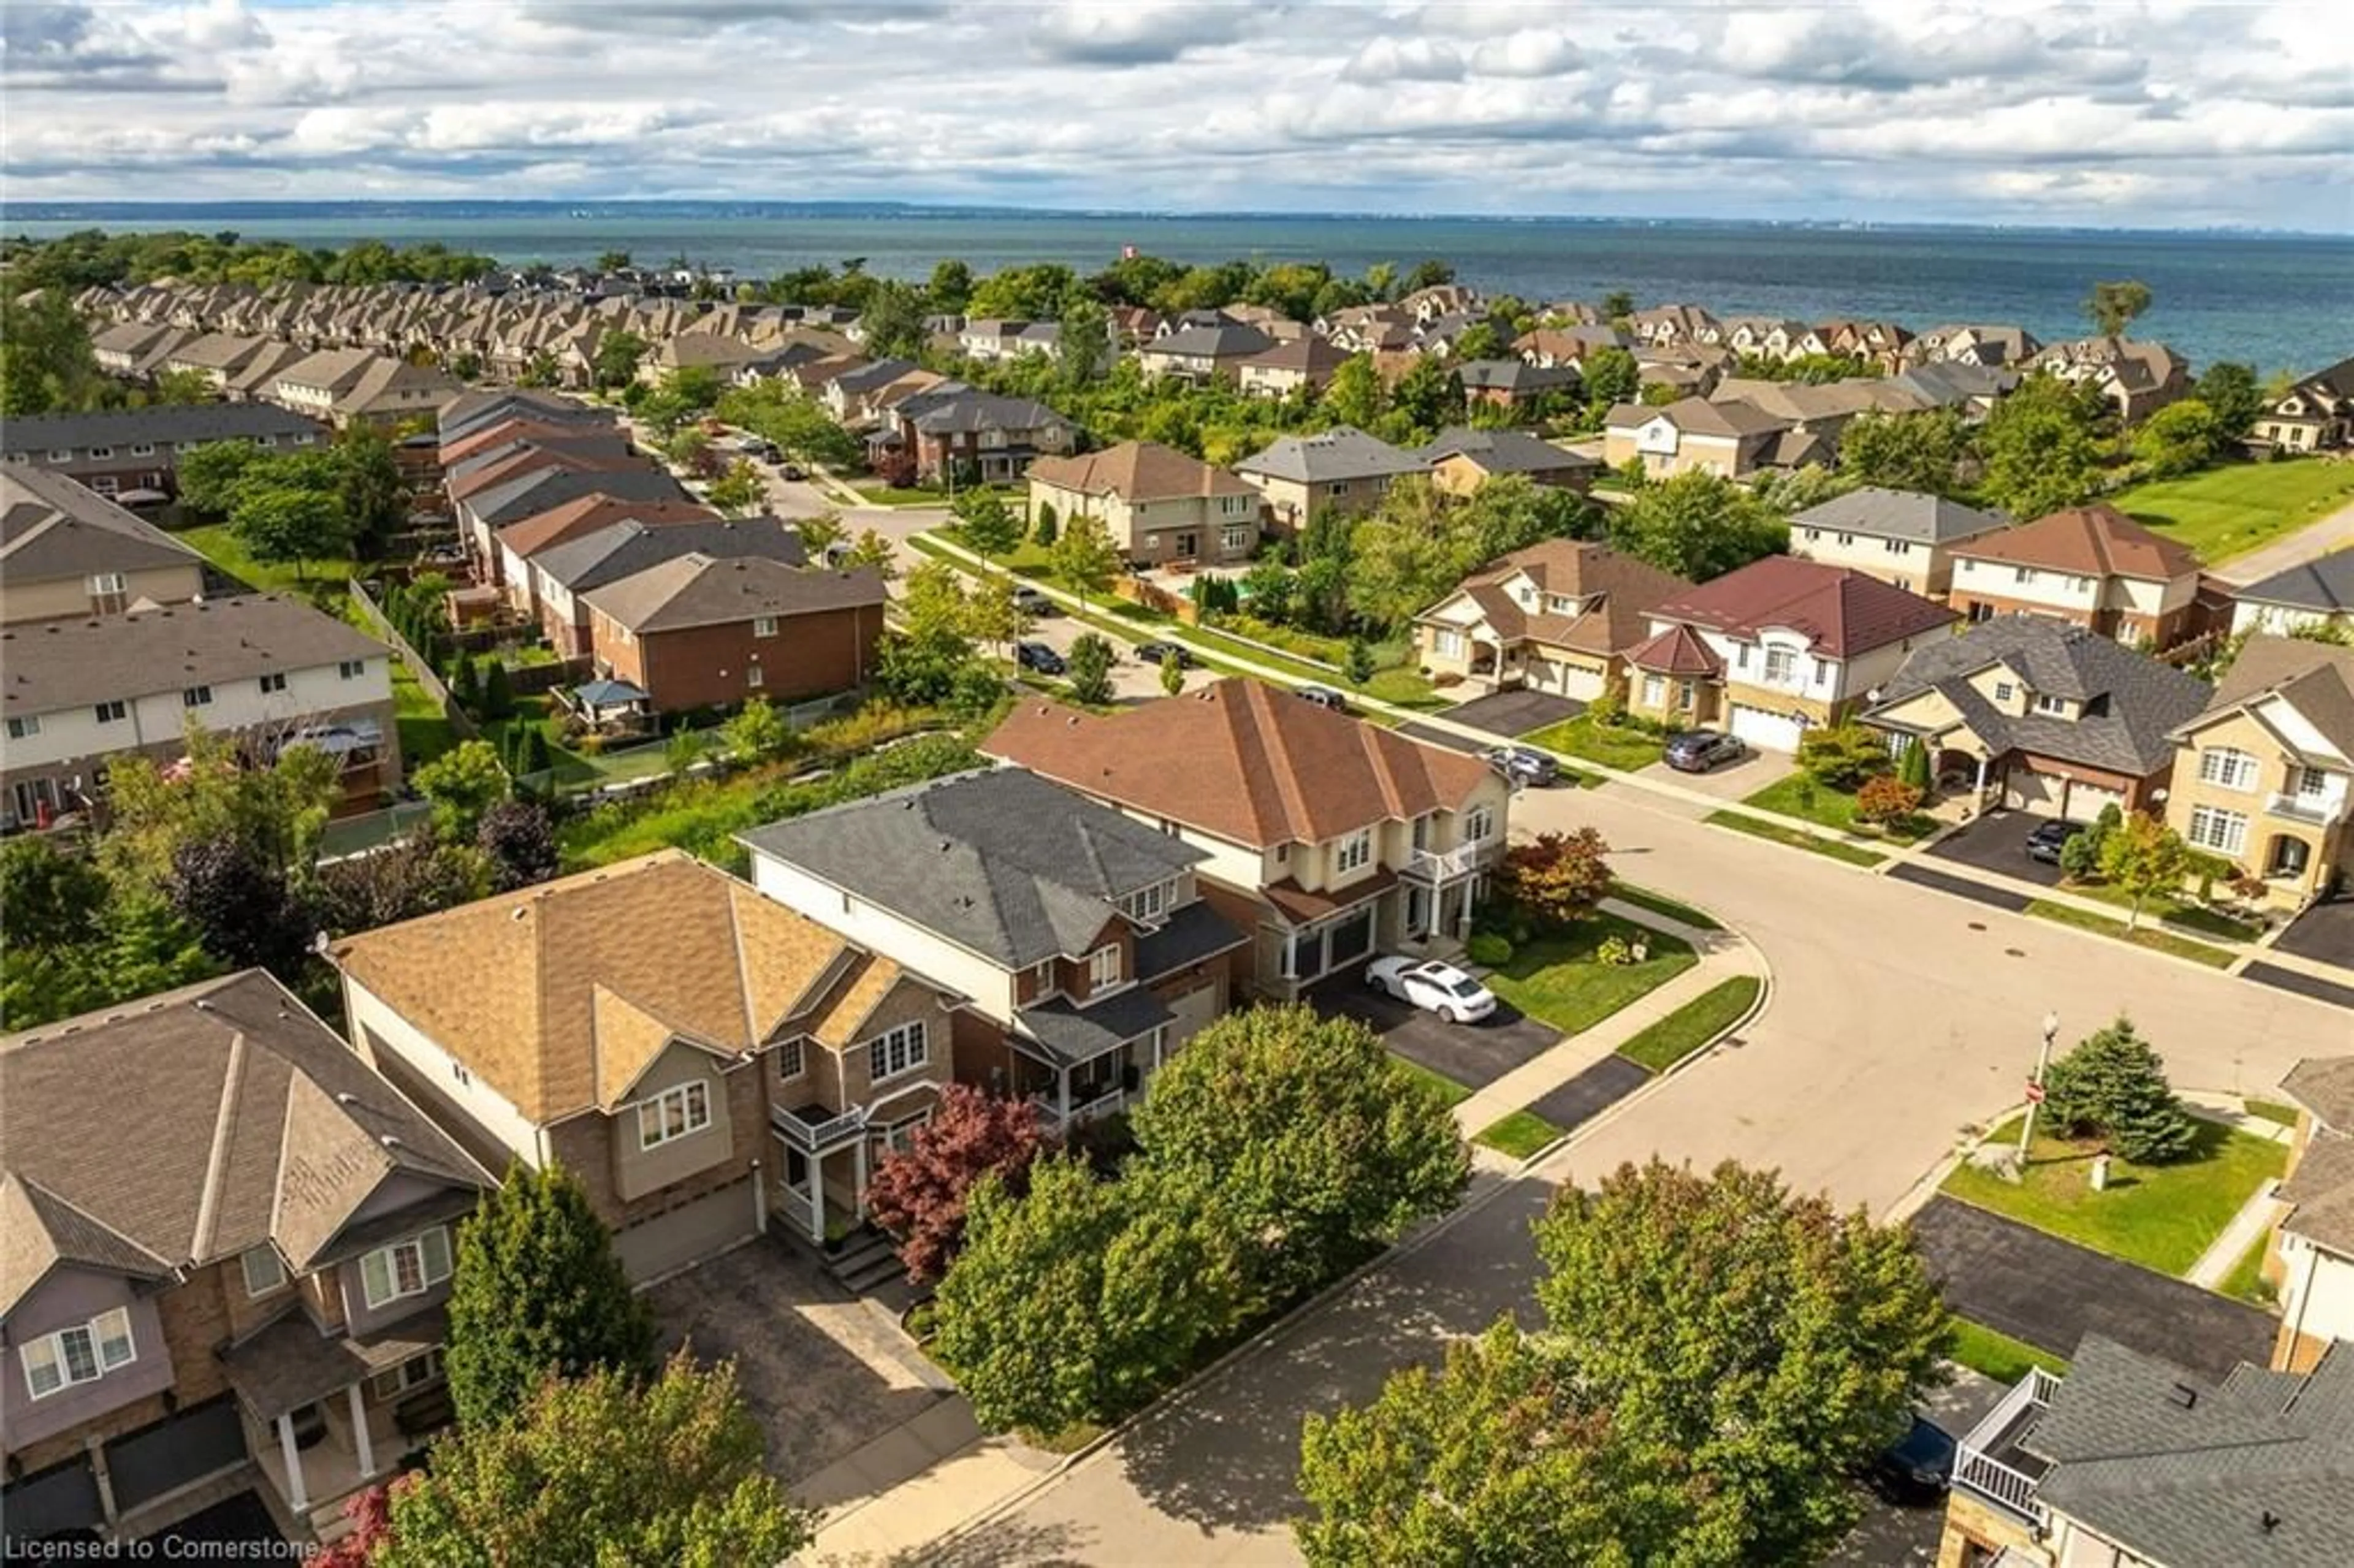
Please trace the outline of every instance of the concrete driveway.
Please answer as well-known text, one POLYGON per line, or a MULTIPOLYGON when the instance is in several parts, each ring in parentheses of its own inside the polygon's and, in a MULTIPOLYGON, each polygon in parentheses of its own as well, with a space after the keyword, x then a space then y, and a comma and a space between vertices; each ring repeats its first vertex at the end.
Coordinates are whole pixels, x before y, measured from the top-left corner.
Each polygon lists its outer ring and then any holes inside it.
MULTIPOLYGON (((1134 642, 1098 632, 1113 642, 1118 658, 1111 670, 1114 697, 1119 700, 1142 702, 1165 696, 1159 665, 1141 662, 1134 655, 1134 642)), ((1082 635, 1096 629, 1067 612, 1034 619, 1023 640, 1044 642, 1067 659, 1073 643, 1082 635)), ((1219 678, 1214 673, 1200 667, 1185 671, 1182 691, 1199 691, 1219 678)), ((1152 629, 1139 626, 1139 636, 1148 636, 1152 629)))
POLYGON ((1447 710, 1447 718, 1504 737, 1515 737, 1576 716, 1585 711, 1586 704, 1557 695, 1524 690, 1502 691, 1462 703, 1447 710))
POLYGON ((1564 1037, 1559 1030, 1501 1003, 1490 1018, 1479 1023, 1460 1024, 1448 1022, 1373 990, 1353 974, 1325 981, 1311 990, 1309 999, 1320 1012, 1363 1021, 1381 1035, 1389 1049, 1432 1072, 1475 1089, 1482 1087, 1553 1047, 1564 1037))
POLYGON ((760 1237, 649 1290, 665 1357, 684 1342, 703 1361, 734 1360, 741 1394, 768 1436, 768 1468, 789 1485, 801 1483, 921 1417, 949 1396, 947 1380, 922 1360, 884 1308, 848 1297, 824 1279, 815 1260, 772 1238, 760 1237))
POLYGON ((1721 765, 1709 773, 1681 773, 1660 761, 1642 769, 1637 777, 1660 779, 1722 800, 1739 801, 1797 771, 1795 758, 1787 754, 1753 749, 1736 762, 1721 765))
POLYGON ((1912 1221, 1914 1235, 1955 1312, 2058 1355, 2072 1356, 2084 1332, 2098 1332, 2145 1354, 2164 1357, 2220 1380, 2243 1360, 2265 1364, 2274 1335, 2274 1319, 2254 1308, 2115 1258, 1942 1195, 1932 1200, 1912 1221))
MULTIPOLYGON (((1876 1497, 1868 1503, 1865 1515, 1845 1541, 1825 1560, 1827 1568, 1892 1568, 1900 1564, 1923 1568, 1935 1562, 1946 1516, 1943 1501, 1912 1506, 1893 1503, 1876 1497)), ((2009 1389, 1968 1369, 1956 1367, 1951 1383, 1925 1394, 1917 1410, 1958 1441, 1967 1436, 1999 1402, 2009 1389)))
POLYGON ((2025 853, 2025 841, 2034 830, 2051 819, 2021 811, 1999 810, 1988 813, 1944 838, 1925 852, 1925 857, 1949 860, 2043 886, 2056 886, 2062 878, 2058 866, 2030 859, 2025 853))
POLYGON ((2354 897, 2316 905, 2292 923, 2274 944, 2280 950, 2354 971, 2354 897))

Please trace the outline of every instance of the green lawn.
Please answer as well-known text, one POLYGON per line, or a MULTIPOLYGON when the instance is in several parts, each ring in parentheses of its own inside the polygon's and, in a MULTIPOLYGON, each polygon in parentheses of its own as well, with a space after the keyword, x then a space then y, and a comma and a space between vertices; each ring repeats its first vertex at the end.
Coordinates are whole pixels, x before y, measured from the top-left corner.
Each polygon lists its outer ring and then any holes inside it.
POLYGON ((2271 1308, 2278 1297, 2273 1286, 2263 1278, 2260 1272, 2270 1241, 2269 1234, 2253 1240, 2218 1287, 2221 1293, 2261 1307, 2271 1308))
POLYGON ((2243 1101, 2243 1111, 2250 1117, 2273 1122, 2285 1127, 2296 1127, 2300 1113, 2296 1107, 2280 1102, 2251 1098, 2243 1101))
POLYGON ((1756 837, 1833 858, 1854 865, 1870 867, 1879 864, 1888 857, 1859 847, 1821 838, 1798 829, 1766 821, 1737 812, 1719 810, 1711 814, 1702 821, 1756 837))
POLYGON ((2039 1367, 2056 1375, 2065 1375, 2069 1365, 2064 1360, 1994 1330, 1964 1319, 1954 1319, 1955 1340, 1950 1359, 1961 1365, 2005 1385, 2015 1385, 2031 1367, 2039 1367))
MULTIPOLYGON (((2177 1277, 2189 1270, 2265 1181, 2282 1175, 2288 1153, 2285 1146, 2200 1119, 2192 1158, 2172 1165, 2141 1167, 2119 1158, 2112 1161, 2108 1191, 2092 1192, 2088 1178, 2095 1146, 2039 1136, 2031 1149, 2023 1183, 1965 1163, 1949 1176, 1941 1189, 1949 1195, 2114 1255, 2177 1277)), ((2020 1118, 2014 1118, 1988 1135, 1991 1144, 2016 1143, 2020 1118)))
POLYGON ((1603 913, 1516 946, 1511 959, 1485 976, 1487 984, 1500 998, 1523 1012, 1571 1033, 1584 1031, 1697 963, 1691 947, 1677 938, 1603 913), (1639 963, 1606 967, 1593 957, 1601 943, 1611 937, 1649 943, 1649 956, 1639 963))
POLYGON ((340 557, 303 563, 263 563, 254 558, 224 524, 181 529, 175 536, 206 556, 217 567, 259 591, 303 593, 313 597, 339 597, 356 569, 354 560, 340 557))
POLYGON ((949 499, 943 491, 900 487, 885 484, 860 484, 850 487, 871 504, 894 507, 946 506, 949 499))
MULTIPOLYGON (((1845 832, 1863 832, 1855 819, 1856 800, 1854 794, 1809 780, 1806 773, 1794 773, 1746 798, 1744 804, 1845 832)), ((1930 832, 1933 825, 1925 817, 1917 817, 1912 821, 1890 825, 1880 830, 1881 835, 1898 843, 1911 842, 1930 832)))
MULTIPOLYGON (((2190 901, 2168 897, 2154 897, 2145 901, 2141 918, 2147 923, 2162 919, 2230 941, 2251 941, 2263 935, 2263 927, 2208 909, 2190 901)), ((2064 890, 2076 895, 2107 904, 2129 913, 2132 904, 2131 895, 2104 882, 2063 882, 2064 890)))
POLYGON ((2144 524, 2190 547, 2210 566, 2266 545, 2354 501, 2354 465, 2309 458, 2264 462, 2232 463, 2183 478, 2133 486, 2107 497, 2109 503, 2144 524))
POLYGON ((1523 736, 1526 744, 1590 760, 1621 771, 1633 772, 1659 761, 1664 752, 1661 739, 1633 727, 1598 725, 1586 714, 1523 736))
MULTIPOLYGON (((1047 549, 1024 535, 1016 545, 1013 550, 1004 555, 984 556, 985 559, 1015 574, 1044 577, 1050 571, 1047 549)), ((948 524, 938 530, 944 538, 976 555, 983 554, 964 538, 962 527, 956 524, 948 524)))
POLYGON ((2055 902, 2039 899, 2030 902, 2024 912, 2033 916, 2126 941, 2154 950, 2190 959, 2221 969, 2230 967, 2240 956, 2232 952, 2179 936, 2147 924, 2129 932, 2126 921, 2114 919, 2055 902))
POLYGON ((1473 1141, 1518 1160, 1526 1160, 1559 1139, 1564 1130, 1526 1109, 1512 1113, 1479 1133, 1473 1141))
POLYGON ((1705 1046, 1748 1012, 1763 983, 1754 977, 1741 977, 1721 982, 1622 1044, 1617 1054, 1660 1074, 1705 1046))
POLYGON ((1392 1059, 1404 1068, 1409 1076, 1429 1086, 1438 1093, 1447 1107, 1451 1107, 1468 1098, 1473 1091, 1469 1087, 1401 1055, 1392 1053, 1392 1059))
POLYGON ((418 682, 404 662, 395 657, 390 664, 397 727, 405 770, 409 772, 454 747, 458 738, 443 707, 418 682))
POLYGON ((1713 931, 1723 929, 1722 924, 1702 911, 1673 898, 1615 879, 1610 895, 1623 901, 1696 928, 1713 931))

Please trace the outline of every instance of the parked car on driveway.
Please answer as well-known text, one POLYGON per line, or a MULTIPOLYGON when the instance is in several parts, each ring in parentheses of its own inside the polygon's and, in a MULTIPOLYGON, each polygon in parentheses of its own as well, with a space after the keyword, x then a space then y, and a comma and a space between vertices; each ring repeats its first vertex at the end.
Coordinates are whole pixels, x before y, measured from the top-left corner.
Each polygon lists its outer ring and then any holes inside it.
POLYGON ((2041 822, 2032 830, 2026 840, 2025 853, 2030 860, 2053 865, 2060 864, 2063 848, 2071 839, 2087 831, 2089 824, 2073 821, 2052 820, 2041 822))
POLYGON ((793 482, 805 481, 808 477, 807 471, 800 465, 788 462, 780 467, 780 477, 785 480, 793 482))
POLYGON ((1181 670, 1195 668, 1198 662, 1189 650, 1174 642, 1154 641, 1139 644, 1135 651, 1135 657, 1140 662, 1151 666, 1158 666, 1172 656, 1181 670))
POLYGON ((1874 1490, 1890 1502, 1925 1505, 1939 1501, 1948 1489, 1956 1451, 1955 1437, 1929 1419, 1916 1413, 1906 1434, 1872 1459, 1869 1477, 1874 1490))
POLYGON ((1066 673, 1066 664, 1063 656, 1048 644, 1032 640, 1015 644, 1015 662, 1019 667, 1046 675, 1059 676, 1066 673))
POLYGON ((1666 743, 1663 758, 1673 770, 1704 774, 1723 764, 1739 760, 1748 753, 1746 744, 1732 735, 1710 730, 1693 730, 1676 735, 1666 743))
POLYGON ((1013 599, 1016 609, 1023 614, 1035 618, 1050 617, 1059 613, 1059 608, 1052 599, 1041 590, 1034 587, 1023 585, 1014 588, 1013 599))
POLYGON ((1529 747, 1513 746, 1499 746, 1481 752, 1482 758, 1494 771, 1516 787, 1548 787, 1557 782, 1560 776, 1560 765, 1550 754, 1529 747))
POLYGON ((1488 1018, 1497 1009, 1496 998, 1488 989, 1460 969, 1437 960, 1418 960, 1400 956, 1382 956, 1371 961, 1365 972, 1366 982, 1375 990, 1454 1022, 1468 1023, 1488 1018))
POLYGON ((1327 686, 1310 684, 1295 687, 1295 694, 1305 700, 1325 707, 1334 712, 1346 714, 1349 710, 1345 697, 1338 691, 1327 686))

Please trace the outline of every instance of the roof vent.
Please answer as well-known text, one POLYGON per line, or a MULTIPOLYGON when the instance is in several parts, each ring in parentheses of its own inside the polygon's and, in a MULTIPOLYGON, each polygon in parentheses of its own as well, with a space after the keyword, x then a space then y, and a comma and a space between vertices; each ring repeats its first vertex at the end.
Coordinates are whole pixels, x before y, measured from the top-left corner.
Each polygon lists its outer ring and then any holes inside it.
POLYGON ((337 1104, 346 1106, 354 1106, 360 1103, 358 1097, 348 1091, 340 1091, 334 1097, 337 1104))
POLYGON ((528 906, 518 906, 512 912, 510 916, 511 920, 521 921, 526 918, 528 914, 528 906))
POLYGON ((2267 1508, 2260 1513, 2260 1525, 2264 1533, 2268 1535, 2274 1532, 2283 1521, 2282 1517, 2267 1508))
POLYGON ((2196 1388, 2187 1383, 2178 1382, 2172 1385, 2169 1394, 2170 1401, 2179 1407, 2188 1410, 2195 1407, 2198 1400, 2198 1392, 2196 1388))
POLYGON ((389 1150, 397 1150, 403 1147, 401 1139, 396 1136, 391 1134, 379 1135, 379 1141, 382 1146, 389 1150))

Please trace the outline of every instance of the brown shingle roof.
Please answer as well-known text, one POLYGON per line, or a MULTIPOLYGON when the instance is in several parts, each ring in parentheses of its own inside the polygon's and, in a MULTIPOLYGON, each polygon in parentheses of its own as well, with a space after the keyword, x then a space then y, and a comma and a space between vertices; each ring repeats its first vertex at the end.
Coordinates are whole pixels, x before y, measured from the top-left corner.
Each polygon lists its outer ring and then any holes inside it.
POLYGON ((2198 556, 2181 545, 2156 534, 2105 503, 2056 512, 2012 529, 1956 546, 1954 556, 2036 567, 2091 577, 2117 576, 2163 582, 2200 571, 2198 556))
POLYGON ((2293 1207, 2282 1223, 2281 1229, 2349 1257, 2354 1257, 2354 1138, 2327 1131, 2316 1133, 2300 1157, 2296 1169, 2278 1192, 2293 1207))
POLYGON ((646 461, 628 450, 625 443, 607 443, 606 438, 564 438, 530 442, 470 471, 449 478, 445 487, 451 501, 461 501, 529 473, 550 468, 579 472, 599 472, 647 468, 646 461))
POLYGON ((610 1109, 674 1036, 733 1055, 769 1044, 852 949, 833 933, 678 850, 668 851, 350 938, 331 950, 346 974, 472 1068, 525 1117, 542 1126, 589 1109, 610 1109))
POLYGON ((674 523, 718 520, 717 511, 693 501, 630 500, 599 493, 583 495, 552 508, 512 521, 497 529, 496 535, 501 546, 526 558, 551 546, 575 539, 622 521, 635 521, 650 528, 674 523))
POLYGON ((2294 707, 2341 755, 2354 754, 2354 649, 2261 633, 2248 638, 2200 716, 2184 728, 2191 728, 2214 716, 2268 696, 2277 696, 2294 707))
POLYGON ((1726 439, 1744 439, 1788 429, 1790 423, 1744 402, 1712 403, 1702 397, 1689 397, 1659 407, 1639 404, 1613 406, 1606 418, 1606 429, 1638 429, 1656 416, 1664 416, 1681 432, 1726 439))
POLYGON ((1723 662, 1690 627, 1680 622, 1641 644, 1627 655, 1629 664, 1645 671, 1677 675, 1714 676, 1723 673, 1723 662))
POLYGON ((1061 457, 1052 456, 1036 459, 1027 471, 1032 480, 1088 495, 1112 494, 1128 501, 1222 496, 1256 496, 1256 490, 1234 473, 1158 442, 1127 441, 1100 451, 1061 457))
POLYGON ((2299 1062, 2283 1080, 2283 1086, 2294 1100, 2313 1114, 2323 1126, 2354 1136, 2354 1054, 2310 1058, 2299 1062))
POLYGON ((588 603, 632 632, 645 634, 884 604, 886 594, 881 577, 868 568, 836 570, 794 567, 762 556, 716 557, 696 553, 663 562, 585 594, 588 603))
POLYGON ((19 585, 61 578, 82 578, 99 572, 128 573, 176 567, 201 567, 198 552, 67 476, 12 462, 0 471, 0 573, 19 585))
POLYGON ((1175 821, 1234 842, 1259 847, 1325 840, 1369 824, 1456 807, 1490 775, 1479 758, 1416 742, 1246 678, 1223 679, 1197 694, 1164 699, 1099 717, 1053 704, 1024 703, 1014 710, 984 744, 984 750, 1092 795, 1175 821))
POLYGON ((1812 650, 1835 658, 1851 657, 1958 620, 1956 612, 1855 570, 1784 556, 1765 557, 1657 606, 1654 617, 1705 626, 1747 639, 1767 627, 1784 627, 1807 633, 1812 650))
POLYGON ((1592 542, 1558 539, 1543 541, 1494 561, 1464 585, 1500 634, 1599 655, 1621 652, 1645 640, 1648 614, 1661 603, 1692 590, 1694 585, 1634 556, 1592 542), (1575 616, 1517 605, 1500 586, 1517 572, 1525 572, 1543 594, 1585 600, 1598 595, 1603 602, 1575 616))

